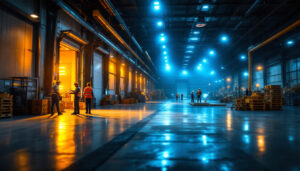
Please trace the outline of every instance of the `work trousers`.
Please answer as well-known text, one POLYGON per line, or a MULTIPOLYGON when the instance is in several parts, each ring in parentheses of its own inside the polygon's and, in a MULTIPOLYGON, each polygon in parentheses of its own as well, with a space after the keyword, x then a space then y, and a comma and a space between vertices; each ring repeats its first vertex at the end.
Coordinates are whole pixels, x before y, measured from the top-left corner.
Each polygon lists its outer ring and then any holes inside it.
POLYGON ((201 95, 197 95, 197 101, 201 103, 201 95))
POLYGON ((86 113, 91 114, 92 103, 92 99, 91 98, 87 98, 85 99, 86 105, 86 113))
POLYGON ((74 112, 75 114, 79 114, 79 100, 81 99, 74 99, 74 112))
POLYGON ((54 112, 54 107, 56 106, 58 114, 61 114, 59 107, 59 99, 57 94, 52 94, 51 96, 52 100, 51 109, 51 113, 53 116, 54 112))

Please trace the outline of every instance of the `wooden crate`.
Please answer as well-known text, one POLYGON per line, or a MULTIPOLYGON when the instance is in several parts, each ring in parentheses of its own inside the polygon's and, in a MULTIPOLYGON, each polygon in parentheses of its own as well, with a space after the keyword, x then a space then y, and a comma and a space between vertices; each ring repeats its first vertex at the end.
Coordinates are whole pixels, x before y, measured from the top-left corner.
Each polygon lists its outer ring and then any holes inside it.
POLYGON ((48 100, 46 99, 41 99, 43 100, 37 99, 32 99, 34 100, 29 100, 28 107, 29 107, 28 112, 29 110, 30 114, 39 115, 43 115, 48 114, 48 100))
POLYGON ((282 89, 280 85, 266 85, 268 86, 265 86, 266 97, 265 95, 266 106, 268 110, 282 110, 283 101, 282 94, 282 89))
POLYGON ((13 96, 9 94, 0 94, 0 118, 12 117, 13 115, 13 96))

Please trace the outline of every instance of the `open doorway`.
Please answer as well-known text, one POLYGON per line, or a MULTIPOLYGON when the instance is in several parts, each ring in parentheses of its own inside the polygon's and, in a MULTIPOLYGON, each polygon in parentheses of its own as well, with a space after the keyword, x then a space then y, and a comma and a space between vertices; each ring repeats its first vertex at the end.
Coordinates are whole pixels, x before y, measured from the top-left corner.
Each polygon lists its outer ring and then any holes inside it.
POLYGON ((73 85, 77 80, 77 62, 78 50, 75 48, 73 48, 69 45, 63 42, 61 42, 60 45, 60 50, 59 55, 60 53, 59 60, 59 79, 61 82, 61 86, 60 84, 59 90, 62 95, 64 99, 64 101, 70 101, 73 99, 69 94, 70 90, 73 89, 73 85))

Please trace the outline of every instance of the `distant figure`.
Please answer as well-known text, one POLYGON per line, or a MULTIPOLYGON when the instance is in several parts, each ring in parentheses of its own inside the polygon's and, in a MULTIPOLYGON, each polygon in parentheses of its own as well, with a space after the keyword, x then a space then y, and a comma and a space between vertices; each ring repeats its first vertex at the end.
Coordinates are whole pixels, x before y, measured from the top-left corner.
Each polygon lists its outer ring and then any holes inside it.
POLYGON ((87 85, 84 90, 84 94, 83 94, 85 99, 86 105, 86 114, 91 114, 92 103, 93 93, 93 89, 91 87, 90 83, 87 83, 87 85))
POLYGON ((201 104, 201 97, 202 93, 200 87, 197 92, 197 102, 200 102, 201 104))
POLYGON ((176 93, 176 102, 179 98, 179 95, 180 94, 176 93))
POLYGON ((54 109, 55 105, 58 113, 58 115, 59 115, 63 114, 60 112, 59 105, 59 101, 61 97, 59 91, 59 89, 60 81, 57 81, 55 85, 52 86, 51 97, 52 101, 51 108, 51 115, 54 115, 54 109))
POLYGON ((192 91, 191 96, 191 103, 194 103, 194 91, 192 91))
POLYGON ((183 100, 183 94, 181 94, 181 100, 183 100))
POLYGON ((74 90, 69 94, 74 94, 74 112, 72 114, 74 115, 79 114, 79 103, 81 94, 81 90, 78 84, 79 83, 74 83, 75 89, 76 90, 74 90))
POLYGON ((245 94, 246 92, 246 96, 250 95, 249 94, 249 91, 247 87, 245 94))

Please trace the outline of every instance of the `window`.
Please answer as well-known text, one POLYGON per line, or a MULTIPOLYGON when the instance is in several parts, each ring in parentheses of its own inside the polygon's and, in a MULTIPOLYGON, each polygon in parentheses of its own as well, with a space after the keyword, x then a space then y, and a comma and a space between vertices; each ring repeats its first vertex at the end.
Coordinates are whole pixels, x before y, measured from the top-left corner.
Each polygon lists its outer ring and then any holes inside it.
POLYGON ((297 59, 292 59, 288 61, 287 60, 286 67, 286 77, 287 85, 288 87, 292 87, 300 83, 300 58, 295 58, 297 59))
POLYGON ((126 67, 122 66, 120 68, 120 87, 121 91, 124 91, 125 89, 125 68, 126 67))
POLYGON ((259 89, 265 88, 264 87, 263 72, 264 71, 255 71, 254 74, 254 78, 253 85, 251 85, 255 88, 257 88, 256 85, 258 84, 259 85, 259 89))
POLYGON ((131 69, 129 69, 128 78, 128 92, 131 92, 132 90, 132 73, 131 69))
POLYGON ((270 85, 281 85, 282 87, 282 81, 281 70, 281 66, 280 64, 276 64, 278 65, 270 66, 267 70, 267 84, 270 85))
POLYGON ((116 81, 116 64, 112 61, 110 61, 109 64, 109 94, 113 94, 115 93, 116 81))

